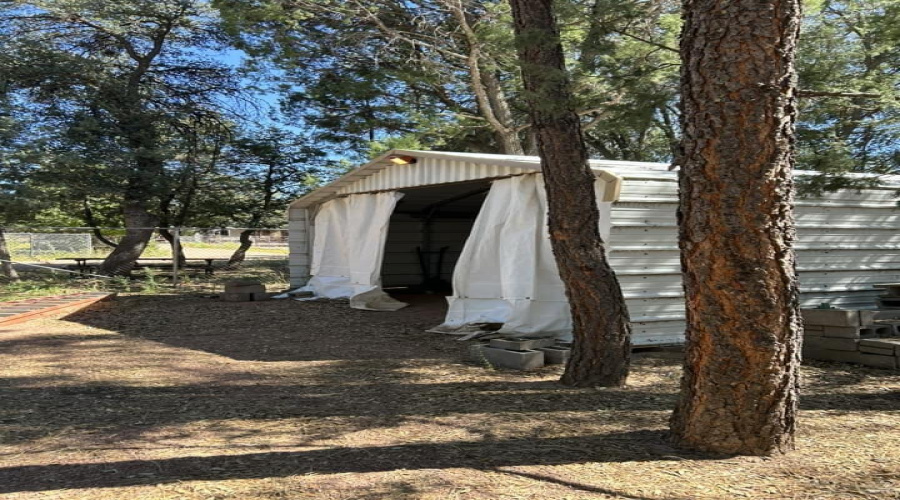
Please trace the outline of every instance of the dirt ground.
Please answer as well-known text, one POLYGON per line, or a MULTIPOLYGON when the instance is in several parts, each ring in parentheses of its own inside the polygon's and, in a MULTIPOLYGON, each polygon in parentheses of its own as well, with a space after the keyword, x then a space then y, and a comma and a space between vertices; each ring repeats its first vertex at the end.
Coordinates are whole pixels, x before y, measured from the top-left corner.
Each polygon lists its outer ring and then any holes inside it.
POLYGON ((900 373, 818 362, 805 368, 798 451, 777 458, 712 457, 671 449, 665 438, 667 418, 676 398, 680 359, 676 352, 647 352, 636 355, 628 389, 571 389, 557 385, 558 366, 527 374, 490 369, 465 362, 466 343, 422 331, 441 322, 441 307, 427 299, 395 313, 356 311, 339 302, 276 301, 228 304, 204 297, 122 296, 96 309, 58 320, 40 320, 0 330, 0 498, 218 499, 279 498, 540 499, 587 498, 674 499, 790 498, 803 499, 900 499, 900 373))

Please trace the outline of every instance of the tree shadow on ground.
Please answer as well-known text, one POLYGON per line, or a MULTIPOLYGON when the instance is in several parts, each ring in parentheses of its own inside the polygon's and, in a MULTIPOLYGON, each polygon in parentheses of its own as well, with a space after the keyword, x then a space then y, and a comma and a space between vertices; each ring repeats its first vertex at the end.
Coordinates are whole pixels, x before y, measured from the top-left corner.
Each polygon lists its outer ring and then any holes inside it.
POLYGON ((558 465, 589 462, 630 462, 692 459, 719 459, 723 457, 679 452, 667 445, 662 431, 636 431, 592 436, 535 439, 531 438, 482 441, 478 442, 460 441, 439 443, 405 444, 400 446, 315 449, 306 451, 187 457, 157 460, 138 460, 83 464, 28 465, 0 469, 0 493, 78 488, 114 487, 196 480, 218 480, 279 477, 307 474, 359 473, 390 471, 398 469, 425 469, 468 468, 484 470, 500 467, 530 465, 558 465))
POLYGON ((464 348, 463 344, 450 342, 451 337, 425 333, 429 329, 443 322, 447 302, 440 295, 401 297, 411 305, 398 311, 367 311, 351 309, 346 301, 323 300, 319 301, 273 300, 258 302, 223 302, 213 298, 197 296, 132 296, 120 297, 91 309, 70 315, 64 320, 133 337, 160 342, 176 347, 197 350, 246 361, 298 361, 418 358, 454 358, 464 348))
MULTIPOLYGON (((157 427, 204 421, 306 419, 329 419, 338 417, 359 425, 348 424, 342 431, 394 426, 411 419, 426 419, 454 415, 478 414, 547 416, 555 412, 626 412, 634 425, 642 422, 639 412, 650 412, 646 424, 659 420, 657 413, 673 408, 676 394, 625 389, 589 393, 566 389, 549 381, 437 383, 361 383, 349 385, 238 384, 143 387, 106 385, 42 385, 46 380, 2 379, 0 383, 0 399, 5 403, 0 420, 8 426, 5 440, 10 443, 33 440, 65 430, 95 430, 114 435, 129 431, 135 435, 157 427)), ((849 411, 890 411, 900 409, 900 392, 876 393, 807 394, 801 400, 802 410, 849 411)))
MULTIPOLYGON (((307 474, 358 473, 410 469, 466 468, 507 473, 502 467, 717 458, 678 453, 666 444, 661 428, 676 399, 674 378, 666 378, 679 364, 675 358, 635 356, 636 376, 656 368, 655 382, 622 389, 568 389, 549 379, 547 370, 537 375, 481 370, 455 365, 464 344, 423 332, 439 315, 421 317, 413 307, 393 314, 350 310, 345 303, 260 302, 242 306, 241 314, 229 314, 238 306, 199 298, 168 297, 131 300, 127 297, 95 311, 72 316, 69 320, 108 331, 52 335, 41 331, 0 341, 0 351, 12 360, 21 356, 46 370, 0 379, 0 415, 4 444, 11 445, 7 458, 24 464, 0 468, 0 493, 172 483, 177 481, 267 478, 307 474), (79 449, 78 463, 27 465, 32 449, 43 456, 52 449, 79 449), (156 450, 212 456, 179 456, 175 458, 128 460, 132 447, 145 458, 156 450), (399 430, 387 438, 353 440, 353 433, 384 433, 399 430), (151 364, 153 377, 141 381, 128 373, 151 364), (270 442, 287 451, 269 452, 270 442), (270 364, 257 361, 313 361, 270 364), (99 366, 107 373, 90 373, 99 366)), ((803 410, 878 411, 900 409, 897 393, 833 393, 813 391, 800 399, 803 410)), ((533 477, 588 492, 615 495, 601 489, 537 475, 533 477)))
MULTIPOLYGON (((8 425, 7 442, 20 442, 33 440, 62 431, 93 430, 120 437, 124 431, 136 434, 160 427, 202 421, 279 420, 284 418, 315 420, 339 418, 357 422, 363 428, 395 426, 408 420, 472 414, 547 416, 555 412, 657 412, 673 405, 673 394, 645 392, 623 389, 598 392, 571 391, 547 381, 445 383, 441 384, 407 383, 364 383, 348 385, 240 384, 145 387, 101 385, 26 386, 28 381, 4 378, 0 383, 0 400, 6 402, 1 419, 8 425)), ((340 431, 357 430, 357 426, 349 425, 340 431)))

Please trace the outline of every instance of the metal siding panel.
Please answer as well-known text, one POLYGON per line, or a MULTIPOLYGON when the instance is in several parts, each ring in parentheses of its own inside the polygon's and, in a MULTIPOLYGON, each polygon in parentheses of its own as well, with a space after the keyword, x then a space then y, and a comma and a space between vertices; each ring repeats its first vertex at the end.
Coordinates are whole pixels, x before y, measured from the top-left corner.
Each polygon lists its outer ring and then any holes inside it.
POLYGON ((302 286, 309 278, 309 252, 311 227, 310 214, 310 210, 305 208, 290 208, 289 213, 288 243, 289 249, 289 255, 288 262, 290 282, 292 286, 302 286))
MULTIPOLYGON (((900 215, 890 190, 875 190, 874 192, 830 194, 815 200, 801 200, 796 211, 798 232, 797 256, 800 273, 801 303, 807 308, 827 301, 835 307, 872 308, 878 291, 871 288, 872 283, 900 280, 900 215)), ((627 173, 621 200, 613 205, 610 262, 619 275, 634 323, 636 346, 650 338, 684 330, 684 312, 675 220, 677 201, 676 184, 655 179, 629 180, 627 173)))

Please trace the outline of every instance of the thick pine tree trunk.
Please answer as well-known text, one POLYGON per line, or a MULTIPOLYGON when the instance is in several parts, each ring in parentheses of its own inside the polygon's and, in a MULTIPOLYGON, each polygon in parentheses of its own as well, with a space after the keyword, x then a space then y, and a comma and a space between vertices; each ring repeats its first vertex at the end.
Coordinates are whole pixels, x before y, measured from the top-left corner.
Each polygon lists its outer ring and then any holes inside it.
POLYGON ((123 218, 126 228, 126 234, 119 242, 116 247, 106 258, 100 266, 99 273, 110 276, 117 275, 128 275, 134 267, 137 260, 143 252, 152 237, 158 219, 148 212, 142 203, 136 202, 126 202, 123 206, 123 218))
POLYGON ((797 412, 801 333, 793 246, 794 242, 792 169, 796 91, 794 59, 800 16, 800 1, 742 0, 725 3, 708 0, 685 0, 684 7, 685 24, 681 44, 682 59, 683 151, 680 190, 680 239, 687 309, 687 348, 681 398, 671 419, 672 438, 679 446, 718 453, 764 455, 793 449, 797 412))
POLYGON ((630 325, 627 311, 618 281, 606 258, 605 251, 599 232, 599 215, 593 186, 595 178, 588 165, 588 156, 581 135, 580 120, 576 113, 566 71, 557 27, 552 11, 552 0, 510 0, 514 18, 517 44, 531 120, 537 139, 548 198, 549 226, 552 246, 571 308, 574 342, 572 354, 562 378, 563 384, 577 386, 620 386, 626 382, 630 352, 630 325))
POLYGON ((19 277, 11 261, 12 259, 11 254, 8 247, 3 228, 0 228, 0 275, 10 280, 18 280, 19 277))

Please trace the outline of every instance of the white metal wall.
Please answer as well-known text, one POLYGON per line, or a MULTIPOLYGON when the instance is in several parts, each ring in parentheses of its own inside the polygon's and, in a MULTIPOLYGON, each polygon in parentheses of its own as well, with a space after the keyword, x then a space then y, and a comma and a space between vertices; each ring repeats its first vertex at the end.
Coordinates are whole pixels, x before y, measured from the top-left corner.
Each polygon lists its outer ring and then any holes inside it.
MULTIPOLYGON (((810 308, 826 301, 835 307, 872 308, 878 291, 872 288, 873 283, 900 282, 900 217, 895 196, 896 186, 880 189, 829 193, 820 198, 798 200, 796 211, 798 233, 797 254, 802 306, 810 308)), ((625 177, 620 200, 613 205, 610 243, 610 260, 619 277, 632 316, 635 345, 661 344, 683 341, 684 309, 675 214, 677 206, 677 174, 673 172, 633 172, 616 168, 614 172, 625 177)))
POLYGON ((303 208, 290 208, 289 213, 288 237, 289 245, 289 271, 290 287, 295 288, 305 285, 310 277, 311 251, 312 234, 313 230, 311 210, 303 208))
MULTIPOLYGON (((833 193, 814 199, 802 199, 797 202, 798 244, 798 268, 801 273, 802 304, 809 307, 826 301, 837 307, 873 307, 877 292, 870 285, 881 282, 900 282, 900 214, 896 207, 895 192, 898 186, 889 186, 882 189, 833 193)), ((611 218, 610 259, 619 276, 634 324, 635 345, 647 345, 682 342, 684 311, 675 215, 677 204, 677 173, 652 165, 611 163, 602 167, 624 178, 619 201, 613 205, 611 218)), ((341 195, 524 174, 527 169, 460 159, 421 158, 417 164, 371 169, 368 175, 335 187, 341 195)), ((290 209, 291 282, 294 287, 305 284, 309 274, 309 243, 313 237, 312 214, 308 209, 290 209)), ((392 267, 403 265, 412 268, 416 261, 408 262, 410 255, 389 257, 392 267)))

